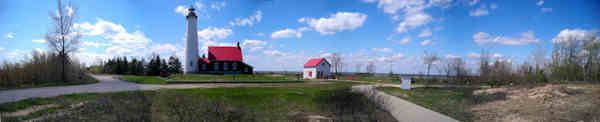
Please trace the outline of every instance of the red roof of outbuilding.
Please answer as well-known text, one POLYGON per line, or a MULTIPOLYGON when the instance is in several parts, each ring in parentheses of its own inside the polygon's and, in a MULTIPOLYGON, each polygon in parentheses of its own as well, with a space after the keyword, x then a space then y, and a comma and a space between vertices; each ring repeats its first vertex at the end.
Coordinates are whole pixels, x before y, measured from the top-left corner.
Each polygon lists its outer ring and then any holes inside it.
POLYGON ((303 65, 305 66, 303 67, 315 67, 322 61, 326 61, 325 58, 314 58, 312 59, 311 59, 303 65))
POLYGON ((208 56, 209 60, 217 60, 236 61, 243 61, 243 57, 242 54, 241 49, 235 46, 209 46, 208 49, 208 56))

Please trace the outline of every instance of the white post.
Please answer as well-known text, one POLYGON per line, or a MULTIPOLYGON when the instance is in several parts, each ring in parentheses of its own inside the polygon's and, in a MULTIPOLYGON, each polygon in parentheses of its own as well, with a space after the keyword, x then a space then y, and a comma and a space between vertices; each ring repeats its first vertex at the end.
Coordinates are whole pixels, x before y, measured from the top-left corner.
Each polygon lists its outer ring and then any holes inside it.
POLYGON ((411 77, 409 76, 402 76, 402 83, 401 88, 406 90, 410 90, 411 88, 411 77))

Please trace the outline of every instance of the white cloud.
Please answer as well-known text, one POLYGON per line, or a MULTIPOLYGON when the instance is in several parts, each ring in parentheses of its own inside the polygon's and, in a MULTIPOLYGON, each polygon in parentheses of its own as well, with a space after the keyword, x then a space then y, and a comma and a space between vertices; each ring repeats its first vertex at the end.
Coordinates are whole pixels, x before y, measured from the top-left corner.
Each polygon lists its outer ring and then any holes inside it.
POLYGON ((322 57, 328 57, 333 55, 333 53, 323 53, 319 56, 322 57))
POLYGON ((255 12, 255 14, 246 18, 235 18, 235 20, 234 21, 230 21, 229 24, 232 26, 252 26, 256 24, 261 22, 262 18, 262 11, 259 10, 255 12))
POLYGON ((473 35, 474 42, 475 42, 480 45, 489 44, 493 44, 512 45, 524 45, 530 43, 535 43, 540 42, 540 40, 536 38, 533 31, 528 31, 520 34, 520 36, 515 38, 515 37, 494 36, 484 32, 479 32, 473 35))
POLYGON ((308 28, 304 27, 302 28, 296 29, 298 30, 288 28, 284 29, 274 32, 271 34, 271 38, 275 39, 284 38, 294 37, 301 38, 302 36, 302 32, 308 30, 308 28))
POLYGON ((188 13, 189 12, 187 7, 183 6, 184 5, 180 5, 176 7, 174 11, 177 13, 182 14, 184 16, 186 16, 188 13))
POLYGON ((429 29, 425 29, 417 36, 420 37, 428 37, 432 35, 432 31, 429 29))
MULTIPOLYGON (((145 36, 143 32, 137 30, 131 33, 126 30, 122 25, 100 19, 97 19, 97 23, 82 22, 84 23, 75 23, 73 27, 77 33, 79 33, 85 36, 98 36, 107 41, 99 42, 84 41, 82 46, 93 46, 97 48, 102 46, 106 46, 105 50, 105 54, 109 56, 120 56, 124 55, 131 56, 145 56, 153 51, 148 47, 152 47, 152 40, 145 36)), ((87 58, 82 60, 88 60, 87 58)))
POLYGON ((11 39, 14 38, 15 33, 13 32, 9 32, 6 36, 7 39, 11 39))
POLYGON ((267 44, 267 42, 260 40, 244 40, 243 45, 242 43, 243 47, 244 48, 249 49, 251 51, 261 50, 264 49, 264 48, 267 44))
POLYGON ((552 12, 553 9, 551 8, 541 8, 541 11, 544 13, 548 12, 552 12))
POLYGON ((101 36, 105 39, 109 40, 114 46, 121 46, 124 48, 136 48, 143 47, 152 41, 144 35, 144 33, 138 30, 132 33, 127 32, 123 26, 121 25, 100 19, 99 18, 95 24, 91 24, 88 22, 84 22, 83 24, 75 23, 74 26, 75 30, 78 30, 82 35, 89 36, 101 36))
POLYGON ((405 57, 402 53, 396 53, 396 54, 389 56, 385 56, 377 57, 373 58, 376 59, 373 61, 380 62, 391 62, 396 61, 402 59, 406 58, 405 57))
POLYGON ((32 42, 39 43, 46 43, 47 41, 43 39, 35 39, 37 40, 32 40, 32 42))
POLYGON ((67 12, 67 16, 72 16, 73 12, 73 8, 70 6, 68 6, 65 8, 67 12))
POLYGON ((476 9, 469 12, 469 15, 472 16, 482 16, 489 15, 489 12, 486 6, 484 5, 482 5, 482 6, 476 9))
MULTIPOLYGON (((36 48, 32 51, 34 51, 38 53, 44 53, 46 51, 40 48, 36 48)), ((80 47, 80 49, 81 49, 81 48, 80 47)))
MULTIPOLYGON (((396 32, 400 33, 404 33, 411 29, 416 28, 420 26, 426 25, 432 22, 434 18, 429 14, 427 14, 424 10, 428 8, 437 6, 442 8, 446 8, 452 5, 451 4, 452 0, 428 0, 430 1, 424 0, 378 0, 378 8, 383 9, 384 13, 390 14, 393 20, 403 20, 396 26, 396 32), (400 11, 404 14, 401 14, 397 11, 400 11)), ((369 0, 363 2, 376 2, 376 0, 369 0)))
POLYGON ((6 48, 1 47, 0 46, 0 51, 2 51, 6 48))
POLYGON ((362 13, 346 12, 338 12, 330 15, 329 18, 320 18, 316 19, 312 18, 302 18, 298 20, 298 21, 302 23, 305 22, 311 27, 322 35, 328 35, 333 34, 346 30, 353 30, 357 28, 362 26, 364 22, 367 18, 367 15, 362 13))
POLYGON ((563 29, 558 35, 552 39, 553 43, 558 43, 563 44, 568 47, 571 46, 581 45, 587 42, 584 41, 594 41, 593 38, 597 36, 597 34, 596 36, 597 31, 586 30, 578 29, 563 29))
POLYGON ((544 1, 542 0, 539 1, 535 4, 538 6, 542 6, 544 3, 544 1))
POLYGON ((398 43, 402 44, 406 44, 411 42, 411 41, 410 37, 404 37, 403 39, 399 40, 398 39, 398 43))
POLYGON ((447 54, 445 57, 448 59, 460 58, 460 56, 456 56, 451 54, 447 54))
POLYGON ((286 56, 289 54, 281 52, 277 50, 266 50, 264 51, 263 52, 263 53, 271 56, 286 56))
POLYGON ((154 44, 156 45, 152 46, 151 51, 154 52, 159 52, 157 53, 164 52, 172 52, 177 51, 176 45, 175 47, 173 44, 154 44))
POLYGON ((492 57, 497 59, 505 57, 503 55, 498 53, 494 53, 492 56, 492 57))
POLYGON ((197 31, 199 40, 203 41, 204 40, 213 40, 224 39, 230 36, 234 32, 230 29, 222 28, 211 27, 207 27, 209 28, 206 28, 198 32, 197 31))
POLYGON ((467 54, 467 57, 472 58, 479 58, 482 56, 478 53, 471 52, 467 54))
POLYGON ((85 46, 92 46, 97 48, 103 46, 109 46, 112 44, 108 43, 97 42, 87 41, 83 41, 82 45, 85 46))
POLYGON ((376 52, 387 53, 391 53, 392 51, 392 49, 388 48, 372 48, 372 50, 376 52))
POLYGON ((480 0, 473 0, 468 3, 468 4, 472 6, 477 4, 479 1, 480 0))
MULTIPOLYGON (((379 0, 378 4, 378 8, 382 8, 383 9, 385 13, 391 14, 395 14, 400 10, 405 9, 405 11, 411 11, 406 9, 418 9, 426 7, 426 1, 424 0, 379 0)), ((367 2, 374 2, 377 0, 370 0, 368 1, 364 1, 367 2)))
POLYGON ((425 40, 421 42, 420 45, 422 46, 426 46, 432 44, 432 41, 430 40, 425 40))
POLYGON ((15 49, 15 50, 5 53, 5 55, 7 58, 11 58, 12 59, 16 58, 20 56, 22 56, 26 54, 26 52, 18 49, 15 49))
POLYGON ((413 29, 420 26, 425 25, 431 22, 433 19, 430 15, 425 13, 420 12, 418 13, 413 13, 406 16, 405 17, 403 21, 399 24, 398 25, 396 29, 397 32, 402 33, 406 32, 410 29, 413 29))
POLYGON ((216 2, 211 4, 211 8, 218 10, 220 10, 226 6, 226 2, 224 1, 220 1, 222 2, 216 2))

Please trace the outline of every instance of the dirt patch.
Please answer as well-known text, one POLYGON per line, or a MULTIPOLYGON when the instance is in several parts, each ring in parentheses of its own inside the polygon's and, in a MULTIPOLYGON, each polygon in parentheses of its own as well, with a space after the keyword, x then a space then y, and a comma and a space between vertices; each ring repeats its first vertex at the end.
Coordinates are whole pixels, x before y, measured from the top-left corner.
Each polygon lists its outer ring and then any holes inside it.
POLYGON ((600 119, 600 94, 600 85, 596 84, 591 85, 577 84, 562 84, 558 85, 552 84, 538 86, 496 88, 473 91, 474 98, 478 99, 471 109, 475 116, 474 121, 599 121, 600 119))
POLYGON ((25 109, 19 110, 15 112, 3 113, 2 116, 7 117, 24 116, 28 115, 34 112, 49 108, 54 107, 58 107, 58 105, 54 104, 48 104, 46 105, 41 105, 30 107, 25 109))

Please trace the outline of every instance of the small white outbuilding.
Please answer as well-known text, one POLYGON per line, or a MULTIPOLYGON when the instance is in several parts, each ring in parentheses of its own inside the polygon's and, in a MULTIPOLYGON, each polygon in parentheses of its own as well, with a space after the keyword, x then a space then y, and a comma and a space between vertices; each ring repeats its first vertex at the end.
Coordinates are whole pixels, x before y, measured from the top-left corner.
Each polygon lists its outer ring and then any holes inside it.
POLYGON ((313 58, 304 64, 303 77, 305 79, 325 79, 329 78, 330 72, 330 63, 324 58, 313 58))

